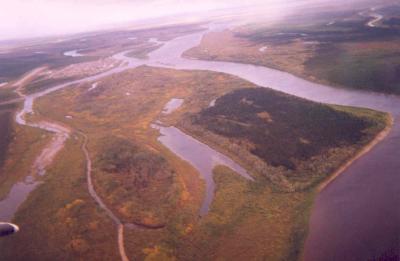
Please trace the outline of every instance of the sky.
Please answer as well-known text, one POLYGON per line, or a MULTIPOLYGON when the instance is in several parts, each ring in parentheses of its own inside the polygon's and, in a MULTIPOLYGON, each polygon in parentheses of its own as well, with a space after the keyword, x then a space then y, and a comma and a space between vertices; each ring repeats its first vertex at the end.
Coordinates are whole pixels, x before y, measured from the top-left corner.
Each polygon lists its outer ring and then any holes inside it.
MULTIPOLYGON (((198 12, 202 12, 208 14, 207 10, 216 10, 234 7, 249 6, 257 6, 257 10, 263 17, 280 16, 291 6, 306 4, 315 4, 319 2, 326 4, 340 6, 348 4, 356 5, 360 1, 375 1, 373 0, 262 0, 0 0, 0 41, 4 40, 20 38, 28 38, 40 36, 56 35, 102 29, 110 28, 111 25, 120 25, 144 19, 153 18, 198 12)), ((374 0, 377 1, 391 1, 389 0, 374 0)))
POLYGON ((0 0, 0 40, 50 35, 85 31, 97 29, 104 25, 117 24, 149 18, 199 11, 203 11, 240 6, 244 4, 257 4, 282 0, 170 0, 0 0))

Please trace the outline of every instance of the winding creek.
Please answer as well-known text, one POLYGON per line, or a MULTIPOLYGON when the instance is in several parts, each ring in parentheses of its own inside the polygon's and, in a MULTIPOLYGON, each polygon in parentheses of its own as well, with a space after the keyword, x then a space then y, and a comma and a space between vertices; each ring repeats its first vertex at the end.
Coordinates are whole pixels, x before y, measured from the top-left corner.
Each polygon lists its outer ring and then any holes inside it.
MULTIPOLYGON (((41 129, 54 134, 53 138, 46 146, 38 156, 34 162, 31 173, 24 181, 16 183, 11 189, 6 198, 0 202, 0 220, 11 221, 19 207, 26 199, 31 192, 41 183, 37 178, 45 174, 46 169, 53 161, 58 152, 64 147, 64 143, 70 136, 71 130, 63 125, 47 121, 31 122, 25 119, 26 116, 34 113, 33 108, 34 101, 39 98, 58 90, 74 85, 90 81, 95 81, 109 75, 123 71, 129 68, 133 68, 142 64, 139 62, 129 61, 123 66, 117 67, 108 71, 96 75, 62 84, 31 95, 23 96, 18 87, 17 92, 23 100, 23 107, 16 115, 15 120, 18 124, 41 129)), ((88 140, 86 134, 80 133, 84 138, 84 142, 82 146, 82 150, 86 158, 86 173, 89 193, 100 208, 104 210, 108 217, 110 217, 117 226, 118 240, 118 249, 122 261, 127 261, 129 260, 125 252, 123 232, 124 234, 124 226, 117 216, 108 208, 97 194, 92 183, 91 172, 91 162, 87 145, 88 140)), ((124 57, 125 52, 113 56, 117 59, 124 57)))
POLYGON ((372 7, 367 11, 363 11, 358 13, 360 16, 365 17, 369 17, 370 19, 370 20, 366 22, 365 26, 372 28, 379 27, 380 21, 383 20, 384 16, 384 15, 378 13, 375 11, 379 8, 377 7, 372 7))
MULTIPOLYGON (((340 176, 332 182, 318 195, 312 212, 309 235, 306 242, 304 254, 304 260, 366 260, 371 257, 380 257, 390 252, 394 255, 399 254, 400 238, 400 161, 398 157, 400 150, 400 98, 396 96, 336 88, 310 82, 287 73, 260 66, 223 62, 204 61, 182 58, 183 52, 198 45, 204 32, 177 38, 165 43, 158 49, 149 54, 149 60, 139 60, 125 56, 126 52, 115 55, 114 58, 122 60, 125 65, 97 75, 60 85, 42 92, 25 97, 23 109, 18 113, 16 119, 19 124, 40 128, 55 133, 54 138, 38 158, 40 162, 35 162, 37 171, 43 173, 69 136, 70 129, 55 123, 46 122, 30 123, 25 121, 25 115, 33 112, 32 106, 35 99, 66 87, 88 81, 95 81, 112 74, 141 65, 188 70, 206 70, 226 73, 237 76, 260 86, 268 87, 318 102, 364 107, 391 113, 395 119, 393 129, 384 140, 352 165, 340 176)), ((192 164, 205 178, 210 175, 210 166, 222 160, 241 174, 246 177, 246 172, 226 157, 216 152, 215 157, 209 154, 212 149, 202 144, 173 127, 159 127, 161 135, 159 140, 172 151, 192 164), (197 154, 186 153, 190 147, 200 150, 197 154)), ((11 218, 18 207, 37 184, 34 174, 27 179, 27 184, 33 184, 26 190, 18 188, 21 183, 16 184, 5 201, 0 201, 0 208, 8 199, 14 207, 7 215, 11 218)), ((123 246, 123 225, 108 214, 117 225, 119 238, 118 243, 122 260, 127 260, 123 246)), ((102 205, 91 192, 98 205, 107 212, 107 207, 102 205)), ((91 159, 86 153, 88 165, 91 159)), ((87 171, 88 179, 91 171, 87 171)), ((203 203, 202 211, 206 211, 203 203)), ((81 148, 85 151, 85 145, 81 148)), ((210 200, 206 197, 205 202, 210 200)))
POLYGON ((380 14, 374 13, 370 15, 372 16, 370 17, 373 17, 373 19, 367 23, 367 26, 372 27, 377 27, 377 26, 381 20, 382 20, 384 16, 380 14))

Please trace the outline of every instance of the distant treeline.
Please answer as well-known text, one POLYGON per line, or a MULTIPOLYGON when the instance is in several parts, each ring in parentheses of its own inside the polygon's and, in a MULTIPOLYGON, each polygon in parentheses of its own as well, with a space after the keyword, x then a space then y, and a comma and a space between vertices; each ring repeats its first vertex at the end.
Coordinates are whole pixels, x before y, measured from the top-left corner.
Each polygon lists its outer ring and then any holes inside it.
MULTIPOLYGON (((351 19, 335 19, 333 24, 328 26, 324 23, 290 28, 268 28, 245 33, 236 33, 236 35, 257 43, 277 45, 291 43, 300 39, 304 42, 314 42, 318 44, 314 54, 304 65, 307 74, 340 86, 390 93, 400 94, 400 50, 394 46, 400 41, 400 30, 399 25, 400 18, 396 17, 384 18, 382 22, 384 26, 370 27, 366 25, 372 18, 367 16, 354 15, 348 14, 351 19), (359 44, 363 45, 359 48, 344 47, 347 44, 359 44)), ((399 5, 378 11, 386 15, 392 15, 399 10, 399 5)))

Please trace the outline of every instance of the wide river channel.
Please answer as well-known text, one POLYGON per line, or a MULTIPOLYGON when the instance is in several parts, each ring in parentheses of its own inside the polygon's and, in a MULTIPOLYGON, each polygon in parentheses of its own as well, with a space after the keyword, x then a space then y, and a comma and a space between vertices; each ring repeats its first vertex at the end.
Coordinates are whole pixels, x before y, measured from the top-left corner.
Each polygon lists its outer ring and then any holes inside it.
MULTIPOLYGON (((304 259, 312 261, 319 260, 367 260, 400 256, 400 110, 400 98, 396 96, 335 88, 310 82, 287 73, 264 67, 237 63, 205 61, 182 58, 182 54, 187 50, 199 44, 205 32, 201 32, 177 38, 165 43, 158 49, 152 52, 147 60, 139 60, 126 57, 124 53, 116 54, 114 58, 125 61, 127 65, 113 69, 105 73, 64 84, 30 96, 26 96, 23 110, 19 113, 19 117, 31 112, 34 99, 45 95, 62 88, 78 83, 97 80, 103 77, 145 64, 151 66, 177 69, 182 70, 204 70, 227 73, 242 78, 260 86, 267 87, 318 102, 361 107, 374 109, 391 113, 395 119, 393 128, 387 137, 367 154, 358 160, 341 175, 327 186, 317 197, 312 211, 309 234, 305 244, 304 259)), ((0 202, 0 206, 11 205, 15 207, 21 203, 10 195, 21 193, 21 184, 17 185, 14 190, 4 202, 0 202)), ((65 130, 57 127, 56 133, 67 135, 65 130)), ((19 200, 23 200, 26 196, 18 196, 19 200)), ((6 217, 11 217, 13 213, 7 213, 6 217)), ((180 131, 173 129, 174 134, 180 131)), ((196 167, 196 163, 191 163, 196 167)), ((177 143, 181 144, 182 140, 177 143)))
POLYGON ((317 197, 313 208, 309 226, 309 234, 305 244, 304 259, 312 261, 319 260, 372 260, 388 258, 395 261, 400 255, 400 118, 400 97, 375 93, 335 88, 310 82, 287 73, 260 66, 225 62, 202 61, 182 58, 183 52, 199 44, 203 34, 199 33, 175 39, 167 43, 159 49, 150 54, 150 61, 148 65, 191 70, 206 70, 226 73, 237 76, 261 86, 278 90, 301 97, 318 102, 367 108, 388 112, 394 116, 394 127, 387 137, 367 154, 359 159, 340 176, 328 185, 317 197))

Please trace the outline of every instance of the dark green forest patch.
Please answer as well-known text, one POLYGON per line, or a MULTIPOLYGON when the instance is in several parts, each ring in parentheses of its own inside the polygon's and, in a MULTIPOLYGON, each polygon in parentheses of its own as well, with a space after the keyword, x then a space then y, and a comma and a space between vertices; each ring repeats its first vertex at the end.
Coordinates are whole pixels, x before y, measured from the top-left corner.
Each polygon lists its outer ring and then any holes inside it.
POLYGON ((8 148, 11 141, 13 137, 13 131, 12 124, 14 116, 14 112, 16 108, 16 104, 9 104, 11 105, 6 105, 0 106, 0 166, 1 168, 3 164, 6 157, 8 148))
POLYGON ((330 148, 359 142, 364 135, 363 131, 368 125, 367 121, 344 112, 339 112, 327 106, 262 88, 236 90, 218 99, 215 106, 204 110, 194 119, 194 123, 201 125, 214 133, 245 142, 249 142, 251 146, 250 152, 261 158, 273 166, 283 166, 290 169, 295 169, 297 160, 306 160, 325 151, 330 148))
POLYGON ((237 89, 217 99, 214 106, 207 108, 196 114, 192 114, 182 121, 181 126, 195 136, 220 148, 245 165, 251 166, 252 170, 268 177, 272 182, 285 190, 292 191, 303 189, 317 183, 340 167, 343 163, 350 159, 381 130, 385 127, 387 118, 385 114, 368 110, 321 104, 265 88, 237 89))

